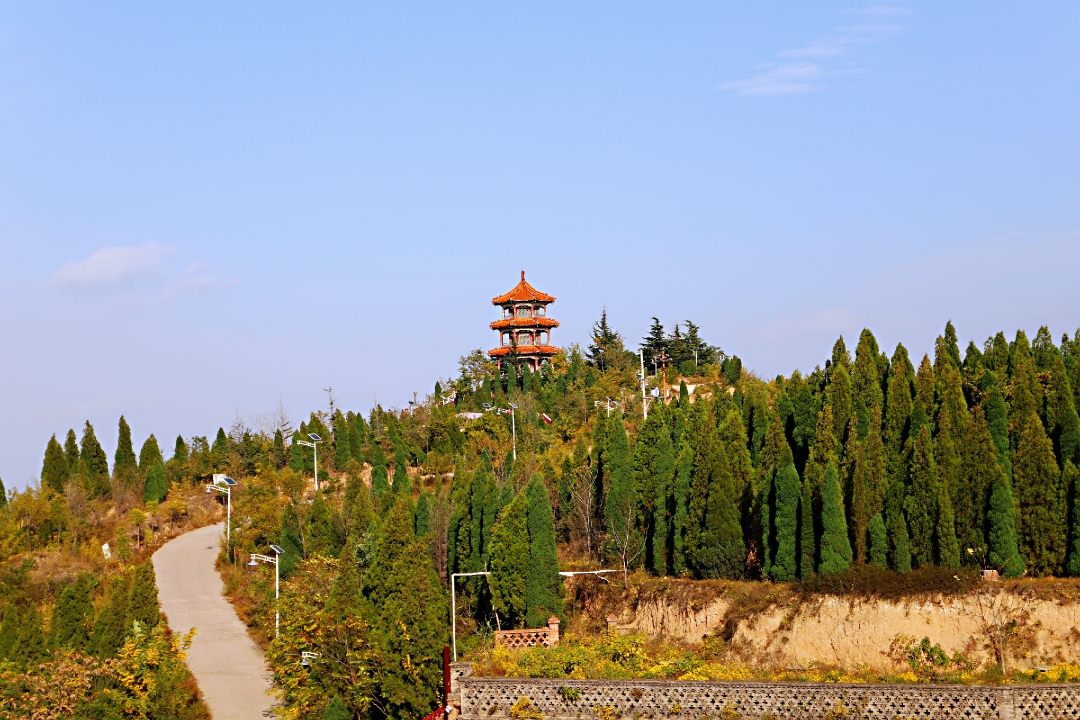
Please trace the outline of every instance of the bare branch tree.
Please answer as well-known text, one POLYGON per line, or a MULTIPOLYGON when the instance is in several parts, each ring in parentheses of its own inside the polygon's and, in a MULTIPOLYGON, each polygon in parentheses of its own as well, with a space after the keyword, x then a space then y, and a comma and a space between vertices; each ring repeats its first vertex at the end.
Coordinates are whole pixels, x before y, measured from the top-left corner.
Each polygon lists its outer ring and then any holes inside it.
POLYGON ((1031 595, 1009 592, 995 583, 982 580, 969 597, 964 599, 964 609, 979 622, 982 630, 999 663, 1003 678, 1007 678, 1007 653, 1010 643, 1022 635, 1028 624, 1032 600, 1031 595))
POLYGON ((628 570, 644 553, 646 544, 644 535, 639 531, 637 524, 640 496, 632 488, 614 508, 611 519, 608 540, 614 548, 622 566, 624 582, 624 588, 628 588, 628 570))
POLYGON ((593 558, 598 544, 595 517, 595 471, 587 465, 578 470, 574 475, 569 488, 572 507, 570 517, 571 532, 585 543, 587 557, 593 558))

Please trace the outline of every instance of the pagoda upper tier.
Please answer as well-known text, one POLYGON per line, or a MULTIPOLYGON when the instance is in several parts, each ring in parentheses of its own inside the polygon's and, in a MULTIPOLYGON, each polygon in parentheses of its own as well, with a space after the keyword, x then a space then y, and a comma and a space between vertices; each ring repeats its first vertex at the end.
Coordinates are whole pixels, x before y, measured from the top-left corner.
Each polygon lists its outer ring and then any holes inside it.
POLYGON ((500 346, 488 351, 488 355, 501 363, 503 359, 512 354, 533 370, 538 369, 544 360, 556 355, 560 350, 551 343, 551 330, 559 326, 558 322, 548 316, 547 308, 556 298, 536 290, 525 279, 525 274, 522 270, 520 282, 509 292, 492 299, 492 304, 501 307, 501 318, 490 324, 490 328, 499 332, 500 346))

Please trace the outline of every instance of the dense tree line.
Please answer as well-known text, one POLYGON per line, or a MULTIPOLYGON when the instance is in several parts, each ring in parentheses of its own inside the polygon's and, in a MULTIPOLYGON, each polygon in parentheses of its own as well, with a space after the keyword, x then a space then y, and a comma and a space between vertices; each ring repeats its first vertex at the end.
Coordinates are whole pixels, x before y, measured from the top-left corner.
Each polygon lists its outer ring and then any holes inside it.
MULTIPOLYGON (((310 673, 297 666, 300 646, 274 645, 280 678, 308 678, 294 685, 290 701, 309 709, 393 717, 422 716, 438 701, 438 650, 445 639, 449 577, 454 573, 490 573, 458 581, 460 618, 467 628, 536 627, 563 613, 559 553, 582 564, 685 577, 793 581, 869 563, 901 573, 932 565, 995 569, 1005 575, 1080 575, 1080 417, 1080 332, 1056 345, 1044 327, 1031 342, 1023 332, 960 349, 952 323, 917 365, 902 344, 887 355, 869 330, 863 330, 852 353, 840 338, 822 367, 764 381, 704 339, 689 320, 668 334, 657 320, 635 353, 603 315, 586 350, 573 346, 536 370, 512 354, 496 366, 478 350, 461 359, 459 375, 408 410, 373 409, 366 417, 334 407, 312 413, 294 429, 284 418, 257 431, 239 423, 208 438, 178 438, 167 460, 152 435, 135 455, 127 422, 121 417, 112 472, 91 426, 48 444, 41 479, 54 500, 78 492, 94 499, 133 493, 150 502, 223 471, 242 482, 234 496, 233 555, 283 547, 284 601, 302 627, 318 628, 302 639, 350 671, 310 673), (315 468, 310 436, 318 437, 319 492, 309 482, 315 468), (648 399, 643 403, 638 372, 644 361, 648 399)), ((63 536, 64 528, 50 525, 35 542, 63 536)))

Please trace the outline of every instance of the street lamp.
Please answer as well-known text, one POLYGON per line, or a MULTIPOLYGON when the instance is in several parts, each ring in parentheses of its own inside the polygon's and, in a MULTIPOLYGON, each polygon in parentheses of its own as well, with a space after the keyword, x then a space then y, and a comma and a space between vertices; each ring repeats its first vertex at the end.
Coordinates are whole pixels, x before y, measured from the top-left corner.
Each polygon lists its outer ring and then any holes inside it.
POLYGON ((231 549, 231 487, 236 486, 238 482, 222 474, 213 474, 213 483, 208 483, 206 487, 206 493, 210 494, 214 491, 227 494, 227 546, 231 549))
POLYGON ((451 576, 451 583, 452 605, 451 609, 452 623, 453 654, 454 662, 457 662, 456 639, 456 601, 455 580, 459 577, 482 576, 486 576, 491 573, 483 571, 481 572, 453 573, 451 576))
POLYGON ((275 639, 278 635, 279 629, 279 612, 278 608, 280 573, 280 556, 285 552, 282 548, 274 544, 270 545, 271 550, 275 552, 275 557, 254 553, 250 556, 249 566, 256 567, 259 561, 275 565, 275 639))
POLYGON ((516 417, 514 411, 519 407, 513 403, 508 403, 510 409, 497 407, 487 403, 483 403, 482 405, 485 411, 495 411, 500 414, 510 414, 512 421, 513 453, 513 458, 516 462, 516 417))
POLYGON ((306 668, 311 666, 311 661, 320 657, 320 654, 312 652, 307 651, 303 651, 301 654, 302 658, 301 665, 306 668))
POLYGON ((314 483, 315 491, 318 492, 317 443, 322 441, 321 437, 314 433, 309 433, 308 436, 311 440, 311 442, 298 439, 297 442, 303 446, 311 447, 314 451, 314 483))

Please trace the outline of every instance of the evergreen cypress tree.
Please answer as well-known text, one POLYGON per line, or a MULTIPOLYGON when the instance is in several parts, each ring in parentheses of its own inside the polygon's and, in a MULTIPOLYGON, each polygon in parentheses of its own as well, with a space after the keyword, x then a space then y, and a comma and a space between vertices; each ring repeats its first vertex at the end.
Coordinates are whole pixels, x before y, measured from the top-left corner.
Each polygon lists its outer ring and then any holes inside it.
POLYGON ((10 603, 3 608, 2 621, 0 625, 0 661, 8 659, 14 659, 14 654, 17 650, 16 645, 21 627, 19 610, 16 604, 10 603))
POLYGON ((822 515, 821 560, 817 570, 822 574, 834 574, 849 569, 852 558, 852 552, 848 537, 847 525, 844 515, 843 499, 839 479, 839 474, 834 464, 830 463, 826 469, 822 494, 822 515))
POLYGON ((347 416, 347 429, 351 455, 358 463, 363 463, 365 459, 363 449, 363 438, 364 434, 363 429, 364 422, 362 416, 355 416, 350 412, 347 416))
POLYGON ((95 435, 92 425, 86 421, 81 441, 81 448, 80 459, 86 464, 92 497, 102 497, 107 495, 110 489, 108 464, 106 455, 95 435))
POLYGON ((904 508, 906 504, 906 486, 899 480, 894 480, 890 485, 886 498, 884 518, 889 542, 890 554, 890 567, 900 573, 908 573, 911 568, 911 553, 909 533, 904 512, 904 508))
POLYGON ((4 510, 8 505, 8 500, 5 487, 1 478, 0 481, 0 511, 4 510))
POLYGON ((433 498, 431 493, 426 491, 420 493, 417 503, 415 514, 415 531, 418 538, 422 538, 428 535, 431 530, 431 518, 433 498))
POLYGON ((677 576, 683 576, 688 570, 685 544, 687 527, 689 516, 689 506, 691 482, 695 452, 688 439, 684 438, 681 443, 676 465, 673 499, 674 511, 672 526, 672 535, 673 539, 672 572, 677 576))
POLYGON ((389 489, 388 473, 384 455, 380 443, 372 441, 372 461, 371 484, 372 492, 376 499, 381 498, 389 489))
POLYGON ((80 458, 80 451, 76 434, 73 429, 69 429, 67 433, 64 445, 64 453, 66 457, 68 465, 68 476, 74 473, 80 458))
POLYGON ((90 630, 94 620, 94 612, 90 592, 90 575, 83 573, 65 587, 58 598, 51 621, 48 645, 51 649, 67 648, 77 650, 85 650, 88 643, 90 630))
POLYGON ((137 471, 136 458, 133 447, 130 426, 122 415, 119 421, 117 448, 114 457, 114 465, 113 470, 115 477, 128 481, 133 479, 137 471))
POLYGON ((863 329, 856 350, 856 355, 852 373, 852 405, 854 414, 857 421, 856 428, 860 437, 865 438, 871 427, 871 416, 875 408, 880 412, 883 402, 883 395, 878 364, 880 349, 870 329, 863 329))
POLYGON ((887 531, 883 518, 881 514, 877 514, 871 520, 869 526, 869 563, 882 568, 888 567, 888 546, 887 531))
POLYGON ((988 560, 993 567, 998 568, 1003 576, 1011 578, 1023 575, 1025 571, 1025 561, 1019 552, 1015 522, 1015 505, 1012 491, 1007 475, 1003 472, 999 472, 994 479, 990 499, 990 506, 988 514, 988 560))
POLYGON ((344 471, 348 462, 352 457, 352 447, 349 435, 349 427, 344 416, 340 410, 336 410, 332 420, 333 430, 334 454, 334 468, 339 471, 344 471))
POLYGON ((788 462, 777 471, 774 484, 775 500, 773 518, 776 539, 775 543, 776 551, 770 566, 770 575, 773 580, 780 582, 794 581, 797 576, 797 544, 798 508, 801 491, 798 475, 793 462, 788 462))
POLYGON ((411 484, 407 469, 405 448, 403 442, 395 443, 394 454, 394 473, 392 491, 410 498, 412 493, 411 484))
POLYGON ((996 383, 992 383, 986 393, 984 402, 986 407, 985 411, 987 428, 991 435, 1000 460, 1007 471, 1011 473, 1010 448, 1008 429, 1008 410, 1003 396, 996 383))
POLYGON ((321 491, 316 495, 307 518, 308 524, 306 535, 308 553, 331 557, 336 556, 340 547, 334 528, 330 510, 321 491))
POLYGON ((449 613, 444 593, 435 574, 430 556, 413 532, 414 521, 410 502, 400 499, 389 509, 384 535, 371 568, 363 576, 363 591, 373 615, 371 625, 375 655, 380 661, 375 673, 377 705, 384 708, 389 718, 423 717, 437 706, 441 696, 442 678, 442 649, 448 639, 446 620, 449 613))
POLYGON ((799 579, 805 579, 814 573, 816 566, 816 539, 813 504, 813 488, 812 481, 808 478, 801 483, 801 493, 799 509, 800 514, 799 537, 799 579))
POLYGON ((172 459, 183 464, 187 464, 189 457, 189 450, 187 445, 182 436, 178 434, 174 447, 174 454, 172 459))
POLYGON ((376 516, 372 505, 371 494, 363 479, 363 468, 357 460, 353 459, 346 467, 347 477, 342 507, 343 518, 348 538, 358 538, 376 524, 376 516))
POLYGON ((58 494, 63 493, 65 483, 70 475, 70 471, 65 453, 54 435, 50 439, 47 445, 41 475, 42 485, 51 489, 58 494))
POLYGON ((826 388, 827 403, 832 407, 833 419, 833 432, 837 447, 843 447, 846 440, 845 433, 852 414, 851 360, 842 335, 833 347, 831 363, 827 369, 828 377, 828 384, 826 388))
POLYGON ((42 618, 36 607, 32 605, 29 610, 22 614, 19 635, 10 652, 10 657, 18 667, 25 669, 47 658, 48 651, 42 625, 42 618))
POLYGON ((128 612, 128 599, 130 591, 130 578, 128 574, 123 573, 113 576, 110 580, 107 602, 95 620, 89 642, 89 652, 101 658, 114 657, 123 644, 128 629, 126 623, 128 612))
POLYGON ((937 465, 934 459, 931 439, 927 428, 923 426, 916 437, 913 448, 910 471, 911 479, 911 491, 907 498, 905 508, 911 534, 910 538, 913 562, 918 567, 934 565, 934 537, 938 511, 938 501, 940 494, 940 481, 937 465))
POLYGON ((518 368, 516 363, 511 362, 505 363, 507 376, 506 379, 506 391, 508 395, 514 391, 520 389, 520 384, 518 374, 518 368))
POLYGON ((661 420, 659 424, 659 436, 656 449, 656 455, 653 465, 653 526, 652 549, 653 571, 659 576, 666 575, 672 560, 670 550, 671 546, 669 531, 670 525, 669 520, 673 514, 675 497, 674 486, 676 467, 676 460, 671 435, 665 423, 661 420))
POLYGON ((220 469, 224 467, 229 450, 229 443, 228 438, 223 428, 219 427, 211 448, 212 461, 215 469, 220 469))
POLYGON ((152 562, 147 560, 136 568, 132 583, 128 600, 126 627, 130 628, 131 622, 138 621, 148 630, 157 625, 160 619, 160 612, 158 602, 158 590, 156 584, 156 577, 152 562))
POLYGON ((921 426, 929 425, 930 421, 936 414, 936 380, 934 368, 927 355, 924 355, 915 378, 916 391, 912 409, 908 435, 909 446, 913 444, 921 426))
POLYGON ((679 393, 679 407, 686 407, 689 402, 689 392, 685 380, 680 380, 679 393))
POLYGON ((518 493, 511 502, 504 508, 492 530, 490 545, 490 573, 488 581, 492 597, 492 606, 511 627, 520 627, 526 618, 526 597, 527 577, 530 554, 528 527, 529 501, 525 493, 518 493))
MULTIPOLYGON (((998 474, 1005 472, 1003 464, 999 459, 995 441, 990 431, 982 404, 974 409, 974 420, 970 430, 962 440, 959 484, 955 509, 956 515, 955 522, 958 542, 961 549, 985 546, 984 532, 987 527, 987 511, 991 489, 998 474)), ((1004 411, 1003 401, 1000 409, 1004 411)), ((997 398, 1001 400, 999 392, 997 398)))
POLYGON ((633 471, 627 437, 621 411, 617 411, 609 417, 604 454, 604 463, 608 479, 608 486, 604 501, 604 516, 611 553, 626 562, 634 562, 644 548, 644 539, 640 534, 636 521, 641 502, 641 495, 638 479, 633 471))
POLYGON ((155 437, 152 433, 140 449, 138 471, 144 482, 144 501, 160 501, 164 500, 168 489, 163 458, 155 437))
POLYGON ((1037 576, 1051 575, 1061 570, 1066 542, 1062 498, 1058 488, 1060 478, 1050 439, 1046 435, 1042 423, 1033 411, 1026 416, 1018 418, 1015 447, 1012 457, 1013 478, 1020 511, 1019 523, 1020 549, 1030 573, 1037 576))
POLYGON ((298 430, 292 433, 289 458, 289 466, 295 473, 303 473, 305 465, 304 459, 305 449, 299 442, 302 438, 301 432, 298 430))
POLYGON ((1071 509, 1069 520, 1069 542, 1066 563, 1066 573, 1073 577, 1080 576, 1080 473, 1071 460, 1066 460, 1062 485, 1069 494, 1071 509))
POLYGON ((547 490, 542 481, 534 478, 526 488, 528 508, 529 563, 525 589, 526 623, 527 627, 544 627, 549 617, 555 615, 564 621, 562 601, 563 586, 559 568, 555 536, 554 516, 547 490))
MULTIPOLYGON (((1012 346, 1013 352, 1009 362, 1012 370, 1009 386, 1010 401, 1009 406, 1009 416, 1015 421, 1025 418, 1029 415, 1037 415, 1039 408, 1037 399, 1042 393, 1035 372, 1034 362, 1030 350, 1026 336, 1023 331, 1018 331, 1015 341, 1012 346)), ((1013 448, 1016 441, 1014 436, 1013 448)))
POLYGON ((960 552, 956 535, 953 507, 946 487, 942 482, 939 487, 939 498, 937 520, 935 531, 935 539, 937 550, 937 558, 940 565, 950 568, 960 568, 960 552))

